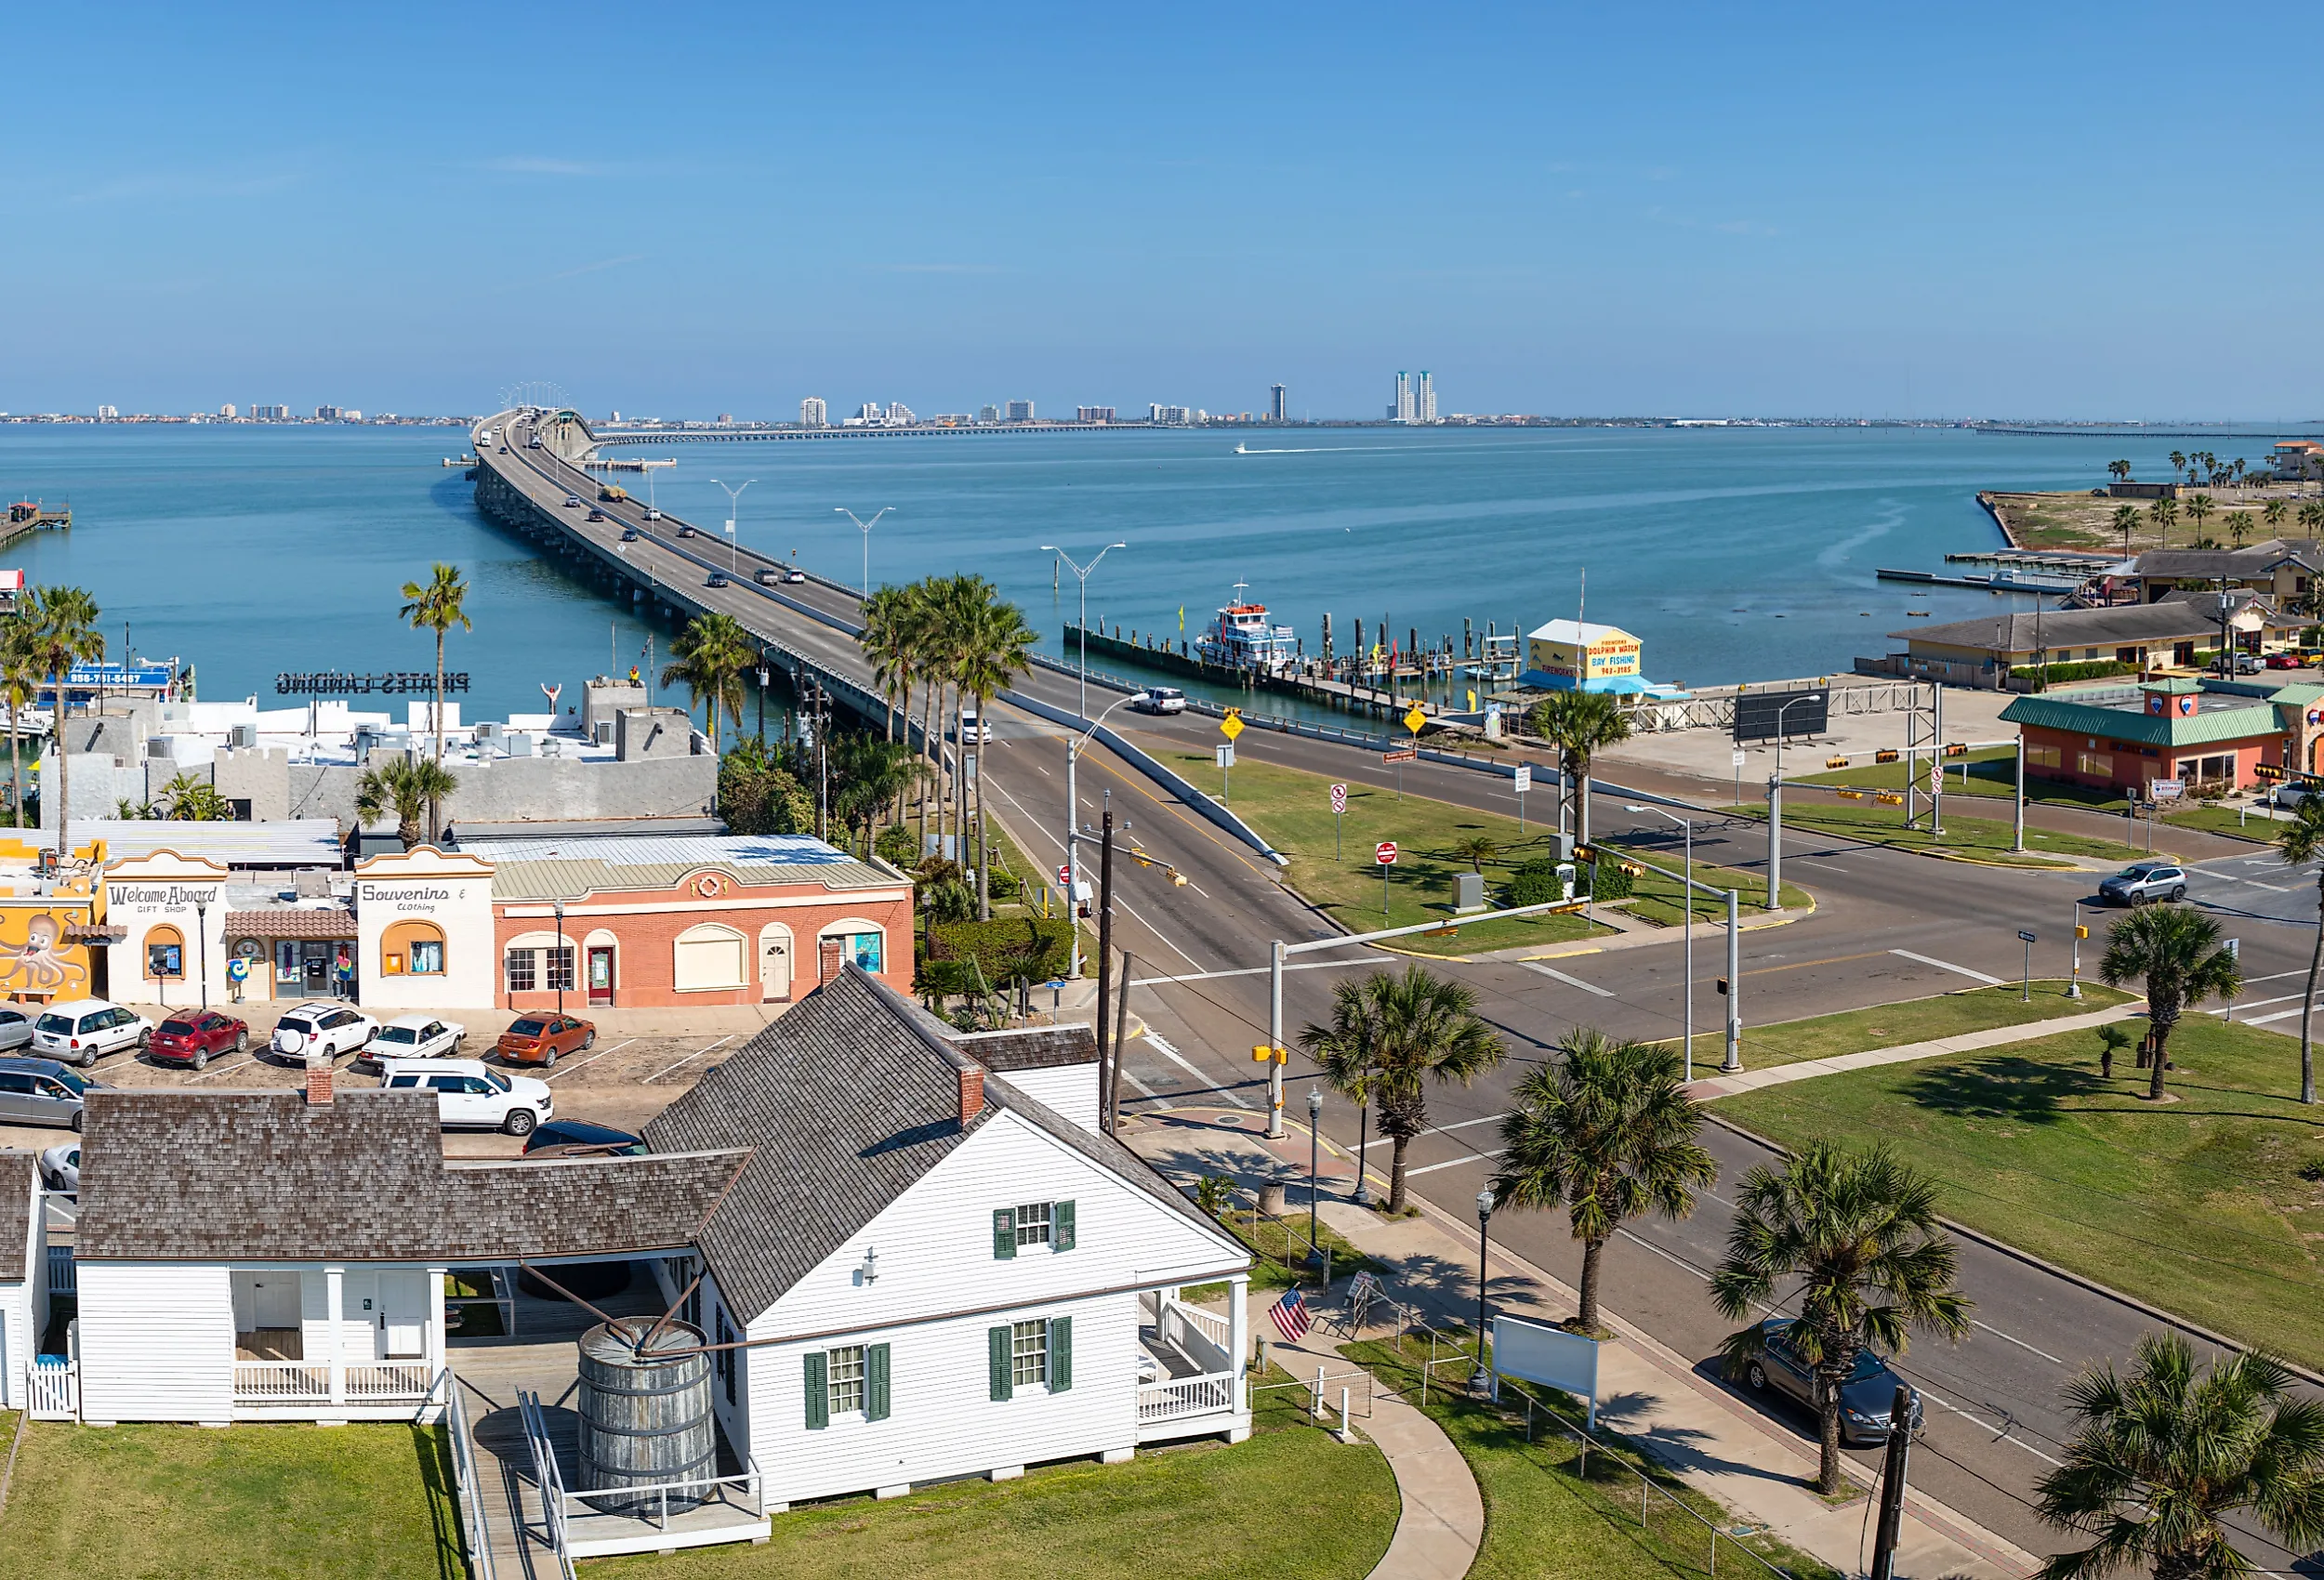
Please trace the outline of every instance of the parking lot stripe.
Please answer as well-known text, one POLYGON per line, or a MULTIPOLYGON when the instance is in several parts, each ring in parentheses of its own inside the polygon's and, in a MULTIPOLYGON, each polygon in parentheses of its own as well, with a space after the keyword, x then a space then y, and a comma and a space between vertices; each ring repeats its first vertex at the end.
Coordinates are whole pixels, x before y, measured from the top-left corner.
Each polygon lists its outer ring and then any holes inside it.
POLYGON ((695 1060, 733 1040, 733 1034, 729 1034, 641 1080, 640 1084, 649 1084, 695 1060))
POLYGON ((193 1075, 189 1079, 195 1082, 205 1081, 244 1066, 257 1062, 256 1056, 249 1056, 237 1062, 223 1065, 205 1073, 193 1075))
POLYGON ((595 1053, 585 1059, 564 1065, 561 1069, 550 1073, 541 1077, 546 1081, 551 1081, 565 1073, 633 1044, 639 1039, 633 1037, 595 1053))

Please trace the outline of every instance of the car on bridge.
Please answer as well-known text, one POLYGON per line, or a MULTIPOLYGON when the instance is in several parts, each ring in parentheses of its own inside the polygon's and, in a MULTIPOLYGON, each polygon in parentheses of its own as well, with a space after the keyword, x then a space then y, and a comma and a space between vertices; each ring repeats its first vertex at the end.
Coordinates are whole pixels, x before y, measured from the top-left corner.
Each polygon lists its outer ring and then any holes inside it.
POLYGON ((808 579, 806 573, 795 565, 785 570, 782 579, 786 585, 803 585, 808 579))
POLYGON ((680 538, 691 538, 696 535, 696 530, 690 524, 681 524, 677 531, 677 535, 680 538))
POLYGON ((640 535, 635 526, 625 526, 620 535, 620 541, 626 543, 638 541, 640 535))
POLYGON ((707 577, 706 586, 711 588, 723 588, 730 585, 728 578, 724 573, 713 571, 707 577))
POLYGON ((564 501, 565 507, 579 507, 582 502, 577 495, 568 494, 564 501))
POLYGON ((644 520, 651 521, 657 521, 662 520, 662 514, 655 508, 649 507, 644 513, 644 520))

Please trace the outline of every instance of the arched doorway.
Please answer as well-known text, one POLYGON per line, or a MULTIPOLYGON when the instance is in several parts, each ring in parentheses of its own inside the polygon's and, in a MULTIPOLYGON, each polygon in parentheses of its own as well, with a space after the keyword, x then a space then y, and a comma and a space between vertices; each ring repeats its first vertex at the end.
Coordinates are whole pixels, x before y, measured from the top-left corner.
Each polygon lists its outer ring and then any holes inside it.
POLYGON ((762 928, 759 939, 759 970, 761 1002, 772 1003, 786 1002, 791 998, 793 973, 793 936, 786 925, 771 923, 762 928))

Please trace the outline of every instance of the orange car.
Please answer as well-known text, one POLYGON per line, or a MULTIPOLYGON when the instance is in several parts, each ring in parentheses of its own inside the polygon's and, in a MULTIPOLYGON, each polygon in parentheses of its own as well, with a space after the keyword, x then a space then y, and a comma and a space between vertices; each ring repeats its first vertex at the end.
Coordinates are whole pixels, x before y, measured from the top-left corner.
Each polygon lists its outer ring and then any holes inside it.
POLYGON ((553 1067, 561 1055, 585 1050, 594 1044, 596 1031, 592 1022, 569 1015, 543 1012, 521 1016, 500 1035, 495 1049, 506 1063, 553 1067))

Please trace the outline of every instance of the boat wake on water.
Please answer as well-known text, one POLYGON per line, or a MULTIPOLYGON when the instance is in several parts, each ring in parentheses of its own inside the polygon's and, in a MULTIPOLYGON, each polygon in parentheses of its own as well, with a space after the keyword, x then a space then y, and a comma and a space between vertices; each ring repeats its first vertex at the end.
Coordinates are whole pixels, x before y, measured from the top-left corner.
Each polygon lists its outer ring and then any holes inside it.
POLYGON ((1233 454, 1239 455, 1260 455, 1359 452, 1367 451, 1382 451, 1399 448, 1395 446, 1343 446, 1312 447, 1252 448, 1239 442, 1233 454))

